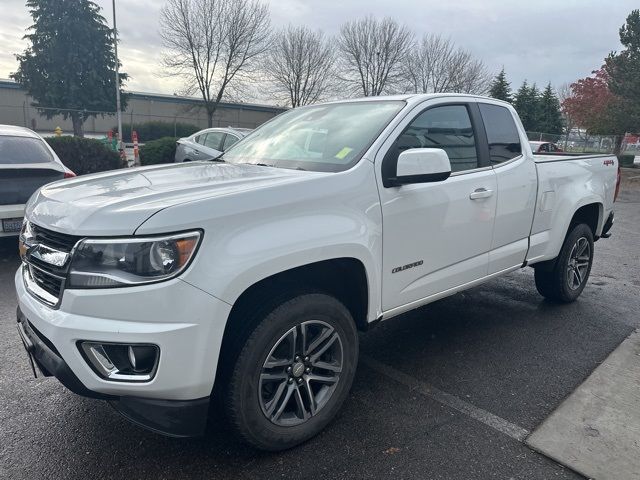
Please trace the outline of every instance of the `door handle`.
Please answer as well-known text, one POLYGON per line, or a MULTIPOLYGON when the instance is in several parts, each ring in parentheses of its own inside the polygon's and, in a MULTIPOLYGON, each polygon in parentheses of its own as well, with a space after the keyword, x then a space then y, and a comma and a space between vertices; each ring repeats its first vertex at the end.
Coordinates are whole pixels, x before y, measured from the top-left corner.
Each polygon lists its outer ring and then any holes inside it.
POLYGON ((493 190, 491 190, 484 188, 479 188, 470 193, 469 198, 473 200, 487 198, 493 195, 493 190))

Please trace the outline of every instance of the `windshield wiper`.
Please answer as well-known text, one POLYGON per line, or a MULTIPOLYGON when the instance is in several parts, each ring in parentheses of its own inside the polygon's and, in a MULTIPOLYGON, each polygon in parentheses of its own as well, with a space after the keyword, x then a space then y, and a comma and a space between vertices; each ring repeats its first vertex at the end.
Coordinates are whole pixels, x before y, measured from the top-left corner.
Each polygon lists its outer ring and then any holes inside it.
POLYGON ((224 151, 217 156, 209 160, 212 161, 219 162, 223 163, 227 163, 226 162, 222 157, 224 155, 224 151))

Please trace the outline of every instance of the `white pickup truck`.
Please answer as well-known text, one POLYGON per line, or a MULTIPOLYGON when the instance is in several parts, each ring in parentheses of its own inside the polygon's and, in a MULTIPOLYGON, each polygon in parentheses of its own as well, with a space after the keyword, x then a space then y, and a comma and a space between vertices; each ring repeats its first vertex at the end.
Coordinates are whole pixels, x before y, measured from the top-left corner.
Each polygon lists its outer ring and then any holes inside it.
POLYGON ((22 264, 15 277, 18 300, 18 329, 30 357, 45 376, 52 375, 77 394, 105 399, 131 421, 166 435, 191 436, 203 433, 211 405, 222 406, 230 423, 243 440, 260 449, 277 450, 291 447, 317 434, 336 414, 350 389, 358 360, 358 330, 523 267, 534 266, 537 291, 557 303, 574 301, 582 292, 591 270, 595 240, 609 235, 619 182, 616 156, 534 156, 515 110, 508 104, 485 97, 439 94, 365 98, 292 109, 263 125, 214 161, 126 169, 54 182, 40 189, 28 202, 20 242, 22 264))

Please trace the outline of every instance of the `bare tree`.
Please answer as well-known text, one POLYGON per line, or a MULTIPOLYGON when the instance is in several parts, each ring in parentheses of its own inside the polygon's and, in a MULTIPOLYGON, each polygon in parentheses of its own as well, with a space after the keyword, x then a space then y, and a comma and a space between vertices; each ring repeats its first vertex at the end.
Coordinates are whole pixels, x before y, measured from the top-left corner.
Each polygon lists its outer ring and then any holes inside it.
POLYGON ((406 58, 403 65, 403 72, 406 84, 406 90, 416 93, 436 93, 449 92, 483 94, 487 92, 491 80, 491 76, 482 61, 476 59, 468 52, 456 47, 451 40, 434 34, 425 34, 420 41, 406 58))
POLYGON ((276 34, 269 54, 265 60, 265 71, 273 87, 275 94, 293 107, 314 103, 325 97, 331 87, 334 76, 334 62, 335 58, 333 44, 319 31, 315 32, 306 27, 294 27, 290 26, 276 34))
POLYGON ((186 82, 186 90, 191 93, 199 91, 203 99, 209 126, 213 126, 213 116, 226 91, 246 75, 250 74, 258 58, 269 48, 270 24, 268 7, 257 0, 168 0, 166 5, 162 8, 160 20, 162 39, 167 50, 163 56, 163 64, 168 71, 183 77, 186 82))
MULTIPOLYGON (((561 112, 564 123, 564 130, 565 134, 564 143, 564 151, 568 149, 569 138, 576 123, 567 108, 566 110, 564 103, 567 99, 573 96, 570 84, 565 82, 557 90, 557 94, 561 107, 561 112)), ((578 128, 578 135, 581 137, 580 129, 578 128)))
POLYGON ((361 94, 365 96, 375 96, 392 91, 399 86, 402 76, 402 66, 414 42, 413 33, 405 26, 399 24, 391 18, 385 18, 381 21, 369 16, 362 19, 349 22, 342 25, 337 43, 340 54, 340 68, 341 78, 352 92, 361 94))
POLYGON ((451 65, 449 76, 451 80, 450 92, 484 95, 488 92, 493 75, 488 70, 482 61, 474 58, 469 52, 462 50, 458 50, 454 56, 451 65))

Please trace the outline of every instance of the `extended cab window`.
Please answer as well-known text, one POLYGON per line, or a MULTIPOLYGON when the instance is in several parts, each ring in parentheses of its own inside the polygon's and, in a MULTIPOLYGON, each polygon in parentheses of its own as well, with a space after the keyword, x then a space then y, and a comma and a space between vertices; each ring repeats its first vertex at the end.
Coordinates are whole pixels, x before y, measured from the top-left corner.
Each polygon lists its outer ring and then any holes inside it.
POLYGON ((437 148, 445 150, 450 160, 452 172, 463 171, 478 168, 478 159, 474 132, 466 105, 447 105, 430 108, 417 116, 398 138, 386 156, 384 162, 383 169, 392 175, 400 153, 406 150, 417 148, 437 148))
POLYGON ((486 132, 489 146, 490 159, 492 164, 498 164, 521 155, 522 151, 519 134, 515 122, 511 113, 507 108, 496 105, 479 103, 479 106, 486 132))

